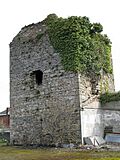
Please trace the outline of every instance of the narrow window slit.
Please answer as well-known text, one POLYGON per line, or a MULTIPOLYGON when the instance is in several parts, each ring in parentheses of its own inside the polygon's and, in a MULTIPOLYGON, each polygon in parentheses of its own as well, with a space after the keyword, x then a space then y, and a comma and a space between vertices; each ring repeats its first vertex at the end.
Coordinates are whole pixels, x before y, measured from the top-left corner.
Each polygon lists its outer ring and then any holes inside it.
POLYGON ((37 70, 32 73, 34 73, 37 85, 41 85, 43 80, 43 72, 41 70, 37 70))

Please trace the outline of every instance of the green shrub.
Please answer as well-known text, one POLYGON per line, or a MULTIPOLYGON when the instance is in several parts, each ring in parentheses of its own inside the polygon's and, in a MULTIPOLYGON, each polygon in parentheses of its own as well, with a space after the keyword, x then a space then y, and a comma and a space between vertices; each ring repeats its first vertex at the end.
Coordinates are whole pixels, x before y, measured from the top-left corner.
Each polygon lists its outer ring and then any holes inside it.
POLYGON ((107 93, 101 94, 99 98, 101 103, 104 104, 108 102, 115 101, 120 101, 120 90, 119 92, 113 93, 107 93))

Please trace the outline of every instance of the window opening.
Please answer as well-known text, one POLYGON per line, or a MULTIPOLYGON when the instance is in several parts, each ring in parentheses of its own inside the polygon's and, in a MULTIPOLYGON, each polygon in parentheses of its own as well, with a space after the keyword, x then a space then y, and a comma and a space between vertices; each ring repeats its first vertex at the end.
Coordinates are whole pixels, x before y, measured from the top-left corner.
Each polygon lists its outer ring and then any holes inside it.
POLYGON ((39 86, 40 85, 42 84, 43 76, 43 72, 39 70, 33 72, 35 76, 36 82, 39 86))

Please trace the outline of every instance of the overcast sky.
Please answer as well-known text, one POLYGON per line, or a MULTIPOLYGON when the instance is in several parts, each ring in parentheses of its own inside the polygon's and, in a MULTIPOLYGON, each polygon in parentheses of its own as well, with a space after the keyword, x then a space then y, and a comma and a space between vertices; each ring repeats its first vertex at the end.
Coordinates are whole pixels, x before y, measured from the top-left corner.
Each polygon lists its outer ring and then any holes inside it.
POLYGON ((111 40, 113 44, 112 45, 112 53, 114 69, 115 85, 116 91, 120 90, 120 55, 119 57, 120 48, 120 0, 1 0, 0 3, 0 111, 1 111, 7 107, 9 107, 9 44, 12 40, 15 35, 19 32, 22 27, 29 24, 38 22, 44 19, 48 14, 55 13, 59 16, 66 17, 74 15, 75 16, 85 16, 89 17, 92 22, 99 22, 103 25, 104 31, 109 37, 111 40))

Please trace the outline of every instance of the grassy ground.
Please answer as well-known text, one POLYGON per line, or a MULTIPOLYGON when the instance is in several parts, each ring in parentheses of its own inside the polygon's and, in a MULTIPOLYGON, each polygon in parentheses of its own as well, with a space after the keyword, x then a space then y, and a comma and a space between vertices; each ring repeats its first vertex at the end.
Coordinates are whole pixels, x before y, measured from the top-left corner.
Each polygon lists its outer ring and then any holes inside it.
POLYGON ((14 147, 0 146, 0 160, 120 160, 120 152, 108 152, 88 151, 82 151, 76 150, 72 151, 69 149, 65 150, 67 149, 23 149, 16 147, 14 147))

